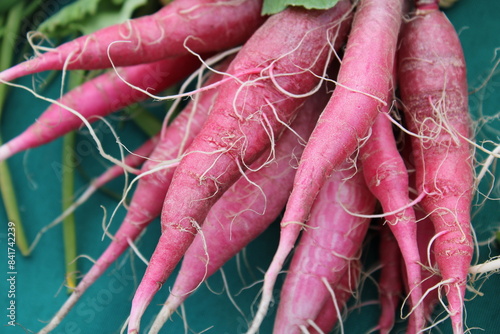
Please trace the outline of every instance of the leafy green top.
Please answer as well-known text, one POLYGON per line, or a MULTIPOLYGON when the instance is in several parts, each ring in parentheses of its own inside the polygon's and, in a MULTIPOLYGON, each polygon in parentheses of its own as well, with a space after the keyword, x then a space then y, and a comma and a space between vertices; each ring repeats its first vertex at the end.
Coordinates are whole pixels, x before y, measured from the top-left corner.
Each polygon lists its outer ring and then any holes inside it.
POLYGON ((110 25, 124 22, 131 17, 133 12, 138 8, 146 4, 148 0, 78 0, 73 3, 63 8, 40 25, 38 30, 49 36, 56 37, 64 37, 76 34, 88 34, 110 25))
POLYGON ((283 10, 288 6, 301 6, 307 9, 328 9, 333 7, 340 0, 264 0, 263 5, 262 14, 269 15, 277 13, 283 10))

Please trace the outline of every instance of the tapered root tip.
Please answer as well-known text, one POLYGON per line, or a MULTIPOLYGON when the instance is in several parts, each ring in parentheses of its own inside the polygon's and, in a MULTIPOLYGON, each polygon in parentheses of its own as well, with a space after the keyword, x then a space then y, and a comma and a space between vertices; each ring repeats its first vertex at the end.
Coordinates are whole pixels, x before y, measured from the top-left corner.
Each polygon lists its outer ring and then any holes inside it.
POLYGON ((252 322, 250 327, 246 333, 247 334, 253 334, 257 333, 261 324, 263 320, 267 314, 270 302, 271 302, 272 297, 272 293, 269 293, 264 287, 262 298, 255 316, 252 322))
POLYGON ((462 309, 461 309, 456 312, 456 313, 451 315, 451 319, 453 331, 453 334, 462 334, 464 333, 463 322, 463 316, 462 309))
POLYGON ((455 324, 453 328, 453 334, 464 334, 463 326, 461 322, 459 324, 455 324))
POLYGON ((38 332, 38 334, 45 334, 49 333, 57 327, 62 321, 76 303, 79 299, 82 293, 79 293, 73 292, 61 308, 50 321, 47 325, 38 332))
POLYGON ((5 160, 12 156, 13 154, 13 153, 10 148, 8 144, 5 144, 0 146, 0 162, 5 160))
POLYGON ((23 151, 39 146, 37 143, 38 139, 31 131, 26 130, 20 134, 0 146, 0 161, 7 159, 16 154, 23 151))
POLYGON ((448 287, 449 289, 446 295, 448 303, 448 310, 450 314, 451 321, 453 332, 453 334, 464 334, 463 321, 463 306, 465 298, 465 284, 450 283, 448 287))
POLYGON ((261 324, 263 320, 267 314, 269 306, 272 300, 274 286, 276 281, 277 277, 282 269, 285 260, 288 255, 293 247, 293 243, 290 244, 285 242, 280 244, 271 264, 265 275, 261 301, 260 301, 258 309, 249 329, 245 334, 253 334, 257 333, 261 324))
POLYGON ((173 306, 172 303, 167 300, 166 302, 155 319, 148 333, 149 334, 158 334, 166 322, 171 316, 175 310, 179 306, 175 303, 173 306))
POLYGON ((25 70, 24 62, 19 64, 11 67, 1 72, 0 73, 0 82, 10 82, 24 75, 25 70))
POLYGON ((284 219, 282 223, 282 227, 279 244, 272 261, 265 275, 261 301, 255 316, 246 334, 253 334, 257 333, 262 322, 268 311, 269 305, 272 300, 274 286, 278 276, 282 270, 285 261, 293 248, 296 241, 300 233, 300 229, 302 225, 295 220, 286 220, 284 219))
MULTIPOLYGON (((130 334, 138 334, 140 329, 140 323, 142 316, 144 313, 148 304, 148 303, 144 301, 144 298, 137 298, 137 292, 136 295, 133 300, 128 323, 128 329, 127 333, 130 334), (141 302, 137 300, 142 299, 141 302)), ((143 296, 140 293, 139 296, 143 296)))
POLYGON ((0 73, 0 82, 11 82, 21 77, 50 70, 61 70, 64 65, 60 58, 61 54, 61 50, 58 52, 47 52, 41 55, 37 56, 33 58, 20 63, 5 70, 0 73))

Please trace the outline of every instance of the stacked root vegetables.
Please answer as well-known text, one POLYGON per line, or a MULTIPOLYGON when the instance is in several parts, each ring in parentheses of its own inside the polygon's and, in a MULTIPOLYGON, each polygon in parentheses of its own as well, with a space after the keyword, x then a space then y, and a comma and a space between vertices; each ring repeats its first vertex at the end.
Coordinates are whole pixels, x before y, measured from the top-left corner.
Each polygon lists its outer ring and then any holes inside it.
POLYGON ((126 216, 105 252, 100 256, 58 312, 39 333, 47 333, 56 328, 89 287, 106 271, 155 218, 161 216, 161 236, 132 301, 127 333, 140 333, 142 316, 148 307, 158 307, 158 315, 148 333, 158 333, 176 309, 212 274, 272 224, 284 209, 278 249, 264 275, 261 299, 247 333, 257 333, 272 299, 276 280, 292 255, 281 292, 274 333, 328 333, 338 324, 347 301, 356 290, 362 270, 360 255, 372 217, 381 217, 380 233, 385 256, 381 256, 380 303, 383 311, 377 329, 388 334, 399 315, 399 295, 406 295, 404 316, 408 318, 407 333, 419 333, 432 325, 432 306, 441 297, 455 333, 464 332, 463 313, 465 289, 473 251, 470 220, 473 185, 473 161, 470 138, 465 60, 456 32, 434 1, 372 0, 340 1, 329 10, 306 10, 295 6, 268 17, 261 16, 261 1, 175 0, 156 13, 82 37, 0 73, 0 78, 5 85, 19 77, 47 70, 99 69, 113 67, 111 71, 93 79, 58 99, 29 129, 0 147, 0 159, 5 159, 18 152, 47 143, 68 132, 90 123, 130 104, 153 97, 189 75, 202 78, 197 89, 177 95, 194 97, 176 118, 138 152, 146 161, 138 172, 134 168, 142 159, 121 160, 102 154, 119 165, 114 171, 136 171, 139 176, 126 216), (160 288, 179 264, 183 263, 174 286, 160 288), (162 308, 150 304, 156 293, 169 294, 162 308))

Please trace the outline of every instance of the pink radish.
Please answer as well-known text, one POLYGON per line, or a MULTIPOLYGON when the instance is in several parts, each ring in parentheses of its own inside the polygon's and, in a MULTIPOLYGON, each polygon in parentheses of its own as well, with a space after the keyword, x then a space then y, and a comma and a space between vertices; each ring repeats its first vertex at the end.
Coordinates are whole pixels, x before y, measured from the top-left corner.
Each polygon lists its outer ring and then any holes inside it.
POLYGON ((273 286, 286 258, 293 247, 303 225, 307 221, 311 207, 318 192, 332 170, 345 161, 356 149, 360 140, 366 135, 380 109, 386 102, 386 98, 392 84, 392 73, 398 35, 402 17, 402 0, 381 1, 361 0, 356 11, 351 31, 337 80, 338 84, 313 133, 304 153, 295 178, 294 185, 283 220, 279 246, 274 258, 265 275, 262 298, 255 319, 248 333, 255 333, 265 315, 272 296, 273 286))
MULTIPOLYGON (((425 319, 427 323, 433 323, 431 317, 436 305, 439 300, 439 289, 441 278, 438 272, 434 255, 433 238, 435 234, 434 228, 430 218, 423 211, 421 207, 417 204, 414 209, 417 222, 417 241, 421 264, 420 264, 422 297, 421 301, 425 319)), ((414 160, 411 155, 411 145, 410 138, 406 137, 404 146, 401 152, 408 170, 414 171, 415 167, 413 164, 414 160)), ((410 291, 407 283, 406 272, 404 269, 402 272, 404 286, 408 295, 410 291)), ((410 178, 410 186, 415 190, 415 172, 409 174, 410 178)))
POLYGON ((436 266, 434 252, 434 248, 432 243, 432 239, 435 235, 434 227, 429 217, 425 217, 420 210, 416 210, 417 217, 419 221, 418 224, 417 236, 419 245, 419 249, 422 261, 421 278, 422 276, 422 289, 424 293, 422 304, 423 302, 424 316, 428 323, 432 324, 432 314, 439 301, 439 294, 438 287, 441 280, 435 269, 436 266))
POLYGON ((111 67, 110 59, 115 66, 125 66, 157 61, 170 57, 189 54, 189 50, 199 53, 215 52, 242 44, 265 20, 260 14, 262 0, 241 0, 236 2, 229 0, 174 0, 156 13, 102 29, 90 35, 80 37, 32 59, 24 62, 0 73, 0 80, 11 81, 19 77, 48 70, 61 70, 67 61, 67 69, 98 69, 111 67))
POLYGON ((379 253, 380 261, 382 266, 379 281, 379 289, 381 310, 381 314, 379 319, 378 330, 382 333, 390 333, 395 323, 395 314, 398 313, 398 307, 401 303, 401 298, 403 290, 402 269, 402 255, 399 248, 399 244, 389 228, 388 224, 381 226, 380 233, 380 249, 379 253))
POLYGON ((162 213, 162 235, 151 258, 150 263, 133 299, 128 329, 129 333, 138 333, 141 317, 154 295, 169 276, 188 248, 211 207, 220 197, 262 153, 268 149, 285 129, 285 124, 291 123, 304 99, 295 97, 308 95, 319 83, 318 75, 325 73, 332 43, 338 48, 343 42, 348 26, 346 19, 352 5, 347 1, 341 1, 333 9, 326 11, 309 11, 299 8, 290 8, 269 18, 245 44, 228 69, 229 75, 256 69, 262 73, 241 77, 242 83, 236 81, 228 82, 220 86, 219 93, 212 112, 203 129, 196 138, 175 172, 175 176, 167 194, 162 213), (318 57, 308 57, 312 53, 318 57))
MULTIPOLYGON (((193 55, 163 60, 156 62, 117 69, 121 78, 114 72, 109 72, 86 82, 63 96, 59 102, 77 111, 90 122, 98 121, 96 120, 133 103, 147 99, 149 96, 127 85, 123 80, 148 91, 158 93, 182 79, 199 67, 200 63, 193 55)), ((80 118, 59 106, 53 104, 38 118, 37 122, 31 126, 21 134, 0 147, 0 160, 5 159, 18 152, 45 144, 81 126, 82 122, 80 118)))
POLYGON ((375 200, 366 186, 362 174, 357 172, 348 162, 335 171, 322 188, 312 208, 307 230, 303 232, 299 243, 294 254, 282 289, 273 334, 285 334, 300 333, 302 327, 308 327, 308 321, 316 318, 320 312, 322 305, 331 298, 325 284, 336 286, 341 279, 348 271, 348 267, 359 255, 363 241, 370 223, 370 219, 351 215, 345 208, 352 212, 368 215, 373 213, 375 206, 375 200))
MULTIPOLYGON (((66 302, 52 319, 39 333, 44 334, 49 332, 57 326, 85 292, 129 246, 129 242, 134 241, 146 227, 152 221, 160 214, 164 198, 173 176, 174 168, 161 169, 151 174, 162 162, 174 160, 184 153, 180 149, 183 141, 189 144, 201 128, 208 115, 216 90, 208 90, 200 95, 199 100, 194 110, 194 103, 189 104, 175 119, 162 135, 160 140, 148 160, 141 169, 141 173, 145 175, 139 181, 125 218, 115 235, 112 242, 80 282, 66 302)), ((211 84, 221 77, 216 75, 206 83, 211 84)))
MULTIPOLYGON (((393 133, 391 123, 385 114, 381 113, 375 120, 370 137, 360 148, 360 159, 362 163, 364 176, 370 190, 379 201, 385 214, 386 221, 399 246, 404 260, 410 294, 410 306, 413 310, 410 315, 409 332, 416 332, 422 329, 425 323, 422 307, 420 301, 422 294, 420 286, 421 281, 420 272, 420 259, 416 236, 417 230, 415 214, 413 208, 408 205, 411 201, 409 197, 409 178, 403 159, 399 153, 393 133)), ((388 108, 384 108, 384 112, 388 112, 388 108)))
MULTIPOLYGON (((247 172, 246 176, 239 179, 221 198, 213 207, 208 214, 202 229, 202 235, 197 235, 185 255, 177 278, 169 296, 161 311, 157 317, 149 333, 157 333, 172 314, 199 285, 261 233, 274 221, 284 207, 293 183, 293 178, 295 173, 294 164, 295 160, 300 158, 304 145, 297 135, 302 139, 307 140, 326 101, 327 95, 322 92, 307 99, 296 119, 292 125, 294 132, 287 130, 278 141, 275 149, 276 159, 271 165, 254 172, 247 172)), ((262 165, 268 156, 264 155, 254 164, 258 167, 262 165)))
POLYGON ((437 9, 428 6, 418 9, 414 18, 405 24, 398 58, 401 95, 404 106, 408 128, 415 134, 411 139, 416 171, 416 185, 418 193, 426 193, 421 205, 433 223, 437 237, 434 246, 435 256, 448 302, 448 309, 454 334, 463 333, 463 307, 468 270, 472 259, 473 247, 471 232, 470 214, 473 191, 473 174, 471 150, 466 140, 470 135, 470 121, 468 113, 466 69, 461 45, 455 30, 444 14, 437 9))
MULTIPOLYGON (((341 314, 350 298, 355 295, 359 280, 361 265, 359 260, 353 260, 348 266, 348 271, 343 274, 340 281, 330 288, 334 294, 335 299, 332 297, 327 299, 315 320, 308 328, 309 333, 312 334, 328 333, 332 331, 339 320, 343 320, 338 318, 341 314)), ((340 321, 340 328, 344 327, 340 321)))

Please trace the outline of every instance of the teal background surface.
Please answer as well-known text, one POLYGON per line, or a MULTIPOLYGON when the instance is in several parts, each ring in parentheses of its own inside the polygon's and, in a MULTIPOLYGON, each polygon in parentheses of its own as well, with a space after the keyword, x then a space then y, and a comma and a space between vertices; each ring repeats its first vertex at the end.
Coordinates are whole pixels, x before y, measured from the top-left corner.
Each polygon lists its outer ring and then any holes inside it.
MULTIPOLYGON (((190 329, 185 329, 181 315, 175 315, 165 328, 163 333, 199 333, 236 334, 245 332, 247 321, 251 320, 262 277, 276 247, 278 238, 278 226, 274 225, 239 256, 223 268, 229 288, 224 288, 221 272, 216 274, 185 303, 185 320, 190 329), (228 292, 232 295, 239 310, 229 301, 228 292)), ((30 257, 24 258, 17 252, 16 299, 16 327, 4 327, 8 320, 7 252, 6 248, 7 224, 4 208, 0 206, 0 333, 14 334, 35 332, 43 327, 42 322, 49 320, 67 297, 64 281, 64 265, 61 227, 56 227, 48 232, 30 257)), ((494 65, 500 58, 496 51, 500 46, 500 2, 492 0, 462 0, 446 12, 459 33, 465 51, 470 89, 470 109, 476 124, 478 142, 489 140, 500 142, 500 76, 494 65)), ((127 253, 90 288, 60 326, 53 332, 59 334, 98 333, 118 333, 128 314, 133 293, 146 267, 134 254, 127 253)), ((22 216, 29 241, 33 240, 37 232, 59 214, 61 206, 60 172, 62 140, 14 156, 8 160, 12 170, 22 216)), ((480 193, 489 193, 489 199, 479 194, 474 210, 473 223, 482 246, 475 261, 480 262, 500 254, 499 245, 487 241, 500 226, 500 184, 497 180, 500 176, 496 167, 496 179, 488 175, 480 185, 480 193)), ((500 333, 500 303, 496 294, 500 292, 500 275, 493 274, 473 285, 482 295, 468 294, 465 323, 472 333, 500 333)), ((109 214, 115 207, 118 201, 99 191, 76 212, 79 253, 96 259, 110 242, 102 239, 103 206, 109 214)), ((0 129, 4 140, 10 139, 27 127, 49 105, 20 89, 11 89, 0 129)), ((362 301, 354 306, 344 323, 345 333, 365 333, 375 326, 380 311, 376 301, 376 287, 368 278, 362 286, 362 301)), ((76 150, 79 157, 76 188, 83 190, 90 176, 97 176, 108 164, 98 154, 86 130, 80 130, 76 150)), ((116 127, 122 141, 132 149, 146 138, 132 123, 123 121, 124 114, 118 114, 109 118, 116 127)), ((159 221, 155 220, 138 243, 139 249, 149 259, 159 235, 159 221)), ((174 274, 156 297, 143 318, 143 327, 147 328, 166 296, 175 276, 174 274)), ((95 126, 109 151, 116 154, 115 141, 102 123, 95 126)), ((375 268, 376 237, 371 236, 365 254, 370 259, 367 270, 375 268)), ((275 304, 262 326, 261 333, 271 333, 275 304)), ((61 83, 56 80, 44 94, 53 98, 58 96, 61 83)), ((434 328, 431 333, 451 333, 448 320, 434 328)), ((77 263, 82 273, 87 272, 92 264, 87 258, 80 258, 77 263)), ((44 77, 39 75, 20 79, 18 83, 29 86, 44 77)), ((121 207, 112 223, 112 232, 116 229, 125 212, 121 207)), ((108 186, 115 191, 121 192, 121 179, 108 186)), ((403 333, 404 324, 398 324, 393 333, 403 333)), ((441 318, 442 308, 438 308, 434 316, 441 318)), ((145 105, 162 108, 155 102, 149 102, 145 105)), ((484 161, 484 154, 477 154, 478 161, 484 161)), ((371 274, 376 278, 377 271, 371 274)))

